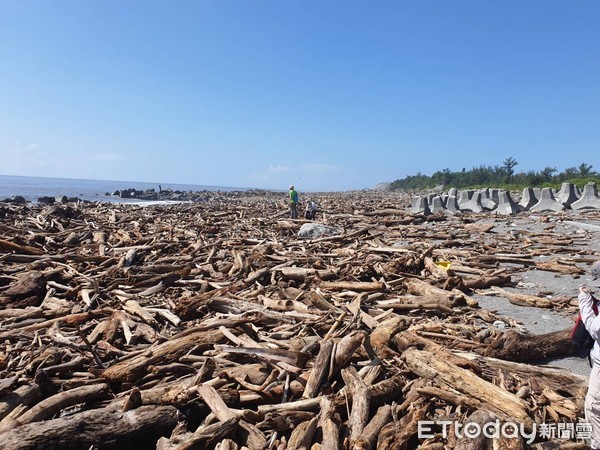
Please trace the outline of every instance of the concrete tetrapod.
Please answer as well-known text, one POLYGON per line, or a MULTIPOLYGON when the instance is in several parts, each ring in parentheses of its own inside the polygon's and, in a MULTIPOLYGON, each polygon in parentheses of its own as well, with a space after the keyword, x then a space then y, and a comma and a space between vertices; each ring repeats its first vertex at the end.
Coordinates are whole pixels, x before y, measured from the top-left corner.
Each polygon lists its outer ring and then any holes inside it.
POLYGON ((574 202, 578 200, 578 197, 575 191, 575 186, 571 183, 566 182, 562 184, 561 189, 557 195, 556 199, 567 208, 571 206, 574 202))
POLYGON ((458 192, 458 197, 457 202, 460 210, 461 208, 462 210, 462 206, 467 204, 468 203, 470 199, 469 192, 467 191, 462 190, 458 192))
POLYGON ((460 212, 459 203, 458 205, 457 197, 455 196, 450 195, 446 200, 446 210, 451 213, 455 214, 460 212))
POLYGON ((489 196, 494 203, 496 203, 496 206, 499 202, 499 192, 503 190, 495 188, 494 188, 490 189, 489 190, 489 196))
POLYGON ((523 189, 522 197, 520 203, 519 201, 519 206, 528 211, 534 205, 538 202, 538 198, 535 194, 533 188, 529 187, 523 189))
POLYGON ((583 193, 579 199, 571 204, 571 208, 575 210, 586 209, 600 209, 600 199, 598 196, 596 185, 594 182, 588 182, 584 187, 583 193))
POLYGON ((519 210, 518 206, 511 197, 508 191, 500 190, 498 193, 499 200, 498 205, 495 211, 495 213, 503 215, 515 215, 519 210))
POLYGON ((497 203, 495 202, 490 198, 489 189, 482 189, 478 191, 480 193, 481 199, 481 204, 484 209, 487 210, 491 211, 495 209, 497 205, 497 203))
POLYGON ((459 204, 461 211, 471 211, 477 213, 483 212, 483 207, 481 203, 481 192, 474 192, 472 198, 468 201, 462 204, 461 204, 459 200, 459 204))
POLYGON ((420 214, 427 215, 432 214, 428 204, 427 197, 421 196, 417 197, 412 197, 412 206, 410 212, 413 214, 420 214))
POLYGON ((556 212, 561 211, 565 209, 565 207, 555 199, 551 188, 542 188, 541 193, 540 200, 534 205, 530 209, 530 211, 544 212, 548 211, 552 211, 556 212))
POLYGON ((439 196, 435 196, 432 200, 430 209, 433 214, 441 213, 445 213, 447 212, 443 199, 439 196))

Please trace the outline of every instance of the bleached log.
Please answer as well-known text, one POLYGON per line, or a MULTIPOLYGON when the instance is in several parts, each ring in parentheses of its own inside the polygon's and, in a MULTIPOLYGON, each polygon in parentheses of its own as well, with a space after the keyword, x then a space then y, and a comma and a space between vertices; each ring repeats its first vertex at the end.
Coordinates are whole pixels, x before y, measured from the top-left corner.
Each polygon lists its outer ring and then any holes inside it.
POLYGON ((333 419, 335 412, 335 407, 332 401, 327 397, 322 397, 320 405, 321 409, 319 416, 319 425, 322 431, 322 435, 321 450, 340 450, 340 430, 338 424, 333 419))
POLYGON ((19 387, 12 392, 3 396, 0 400, 0 420, 5 418, 8 414, 20 405, 31 406, 39 402, 42 397, 42 393, 38 384, 31 384, 29 385, 24 385, 19 387))
POLYGON ((206 348, 222 341, 224 338, 219 330, 207 331, 194 331, 192 330, 181 337, 172 339, 163 343, 153 345, 144 353, 115 364, 104 371, 103 376, 109 380, 115 382, 133 380, 145 372, 150 365, 157 365, 165 361, 169 361, 176 360, 188 352, 193 348, 206 348))
POLYGON ((322 383, 329 371, 329 364, 334 346, 334 342, 328 339, 321 341, 319 352, 315 360, 306 384, 303 395, 303 398, 314 398, 319 393, 322 383))
POLYGON ((125 412, 115 409, 107 408, 95 409, 65 417, 18 426, 0 434, 0 450, 75 450, 86 449, 96 445, 100 442, 104 443, 104 448, 120 449, 125 447, 136 448, 144 448, 155 443, 161 435, 168 435, 175 426, 178 419, 178 412, 176 408, 169 406, 144 406, 125 412))
POLYGON ((345 366, 352 357, 357 349, 361 346, 363 341, 368 333, 361 331, 355 333, 347 335, 338 342, 335 348, 332 365, 330 366, 329 379, 330 379, 341 369, 345 366))
POLYGON ((288 442, 287 449, 292 450, 308 450, 311 446, 313 439, 317 426, 318 421, 317 417, 300 424, 292 431, 290 438, 288 442))
POLYGON ((372 292, 381 291, 385 290, 385 284, 381 282, 360 282, 340 281, 336 282, 332 281, 324 281, 319 284, 320 289, 335 290, 346 290, 362 292, 372 292))
POLYGON ((363 430, 359 438, 354 443, 354 448, 358 450, 370 450, 374 448, 377 442, 377 439, 382 429, 391 419, 391 405, 384 405, 379 408, 374 416, 363 430))
POLYGON ((352 398, 352 407, 348 422, 348 426, 350 430, 350 440, 351 446, 361 435, 363 430, 369 419, 369 410, 371 395, 370 390, 362 380, 353 366, 349 366, 348 368, 342 369, 341 373, 349 393, 352 398))
POLYGON ((447 388, 459 393, 481 405, 479 409, 488 409, 504 420, 512 419, 531 427, 532 420, 528 413, 529 406, 521 399, 499 387, 480 378, 472 372, 461 368, 451 363, 437 357, 433 354, 425 351, 411 350, 405 351, 402 356, 410 370, 418 375, 429 379, 437 386, 442 389, 447 388))
POLYGON ((81 403, 91 402, 107 398, 110 392, 108 384, 97 384, 99 385, 84 386, 61 392, 43 400, 30 409, 16 420, 18 425, 22 425, 43 420, 52 416, 63 409, 67 407, 81 403))

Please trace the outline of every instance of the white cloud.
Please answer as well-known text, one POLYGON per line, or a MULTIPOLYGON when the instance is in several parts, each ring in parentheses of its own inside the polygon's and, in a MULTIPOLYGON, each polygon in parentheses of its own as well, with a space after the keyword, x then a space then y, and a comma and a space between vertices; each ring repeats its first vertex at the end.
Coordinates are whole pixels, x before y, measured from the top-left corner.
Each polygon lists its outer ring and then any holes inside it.
POLYGON ((334 190, 339 190, 344 183, 347 175, 346 171, 343 167, 336 165, 316 162, 318 163, 311 163, 285 164, 272 165, 260 171, 255 171, 249 176, 249 180, 251 187, 260 187, 269 188, 286 187, 291 183, 297 186, 303 191, 334 190))
POLYGON ((289 171, 289 168, 286 166, 280 165, 276 165, 278 166, 269 166, 267 170, 267 173, 272 174, 285 173, 289 171))
POLYGON ((34 143, 23 145, 19 142, 14 147, 8 151, 8 160, 12 170, 15 174, 27 173, 33 170, 45 168, 48 164, 48 158, 41 149, 39 144, 34 143))
POLYGON ((277 180, 279 176, 286 173, 290 170, 288 166, 280 165, 270 166, 263 172, 253 172, 249 177, 250 180, 257 181, 266 181, 264 182, 270 181, 277 180))

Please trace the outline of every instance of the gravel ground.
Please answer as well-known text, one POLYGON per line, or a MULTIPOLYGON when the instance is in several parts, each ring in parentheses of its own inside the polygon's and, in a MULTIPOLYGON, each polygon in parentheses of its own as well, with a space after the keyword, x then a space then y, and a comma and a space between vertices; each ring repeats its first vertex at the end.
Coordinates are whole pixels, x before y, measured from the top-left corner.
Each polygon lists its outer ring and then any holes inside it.
MULTIPOLYGON (((539 259, 562 257, 581 261, 575 264, 587 271, 583 276, 562 275, 551 272, 536 270, 523 270, 513 277, 517 285, 506 290, 535 295, 543 292, 548 298, 555 296, 569 296, 576 302, 579 286, 584 285, 594 286, 588 274, 589 261, 600 258, 600 220, 588 217, 586 213, 570 212, 566 215, 539 215, 517 216, 513 218, 505 218, 489 217, 496 225, 489 237, 491 243, 494 238, 494 233, 510 233, 517 239, 525 239, 528 233, 541 233, 553 226, 551 231, 574 239, 573 254, 548 255, 535 258, 539 259)), ((482 308, 495 311, 500 315, 514 319, 525 327, 530 333, 541 334, 559 330, 573 326, 576 315, 540 308, 516 306, 505 299, 494 296, 474 295, 482 308)), ((566 368, 575 373, 587 376, 591 370, 587 358, 571 357, 541 361, 537 363, 566 368)), ((600 292, 600 287, 596 286, 591 289, 600 292)))

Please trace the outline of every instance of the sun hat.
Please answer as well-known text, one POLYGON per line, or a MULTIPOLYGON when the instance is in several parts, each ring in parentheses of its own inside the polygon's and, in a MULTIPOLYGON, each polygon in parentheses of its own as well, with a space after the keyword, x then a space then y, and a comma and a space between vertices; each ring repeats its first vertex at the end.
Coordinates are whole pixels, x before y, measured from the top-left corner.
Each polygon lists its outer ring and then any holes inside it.
POLYGON ((289 189, 294 189, 294 185, 290 185, 289 189))

